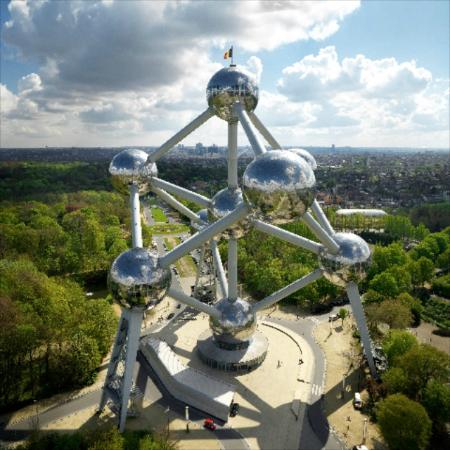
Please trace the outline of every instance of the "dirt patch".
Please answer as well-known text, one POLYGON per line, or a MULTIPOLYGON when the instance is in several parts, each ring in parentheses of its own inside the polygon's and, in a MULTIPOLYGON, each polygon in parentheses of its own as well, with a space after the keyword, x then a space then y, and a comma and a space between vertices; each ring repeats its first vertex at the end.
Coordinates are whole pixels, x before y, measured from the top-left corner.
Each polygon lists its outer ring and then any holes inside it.
POLYGON ((415 328, 410 329, 411 333, 417 337, 418 341, 424 343, 429 344, 442 351, 450 355, 450 337, 440 336, 432 333, 433 331, 438 330, 438 327, 430 323, 426 322, 422 322, 420 326, 415 328))
POLYGON ((353 404, 354 393, 359 391, 364 402, 369 398, 366 391, 362 389, 364 374, 359 368, 361 357, 361 350, 358 342, 352 336, 355 325, 352 317, 345 319, 343 326, 341 320, 330 323, 326 322, 322 323, 315 328, 314 334, 317 341, 325 353, 327 364, 324 394, 326 414, 331 426, 345 442, 348 447, 363 443, 363 430, 366 425, 366 434, 365 445, 370 449, 380 450, 385 449, 377 426, 371 422, 369 417, 354 409, 353 404))

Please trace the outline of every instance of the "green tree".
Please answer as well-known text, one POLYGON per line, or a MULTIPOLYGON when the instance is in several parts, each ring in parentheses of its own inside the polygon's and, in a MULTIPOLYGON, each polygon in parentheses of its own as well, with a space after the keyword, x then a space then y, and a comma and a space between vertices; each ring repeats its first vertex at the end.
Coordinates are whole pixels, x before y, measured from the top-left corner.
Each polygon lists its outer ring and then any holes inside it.
POLYGON ((430 380, 425 388, 422 402, 426 409, 430 417, 437 425, 441 426, 450 421, 450 385, 439 382, 435 380, 430 380))
POLYGON ((341 319, 342 323, 342 327, 344 322, 344 321, 347 316, 348 318, 348 310, 344 308, 340 308, 340 309, 337 315, 341 319))
POLYGON ((377 417, 380 430, 386 442, 391 450, 424 450, 427 448, 431 434, 432 423, 424 407, 420 404, 407 398, 407 397, 401 394, 395 394, 389 396, 378 404, 377 409, 377 417))
POLYGON ((405 391, 408 396, 417 400, 421 400, 423 396, 423 392, 429 381, 433 379, 438 382, 447 382, 450 369, 450 357, 445 353, 427 344, 422 344, 418 346, 412 346, 410 350, 398 357, 395 361, 396 366, 402 368, 407 375, 408 379, 405 387, 405 391))
POLYGON ((410 332, 402 330, 394 330, 390 330, 383 340, 382 344, 383 350, 387 357, 389 365, 394 365, 397 359, 414 347, 418 346, 417 339, 410 332))
POLYGON ((124 438, 118 430, 117 427, 112 426, 105 429, 99 430, 91 434, 90 443, 88 450, 122 450, 124 445, 124 438))
POLYGON ((434 270, 434 266, 432 262, 427 258, 422 256, 418 260, 410 262, 407 266, 408 270, 411 275, 412 282, 415 287, 419 287, 423 286, 425 282, 430 282, 433 275, 434 270))
POLYGON ((382 379, 385 386, 388 394, 403 393, 405 386, 407 382, 407 376, 401 368, 397 367, 391 367, 382 375, 382 379))
POLYGON ((399 288, 394 275, 386 271, 378 274, 370 281, 369 285, 370 289, 379 293, 385 298, 390 298, 394 297, 400 293, 399 288))
POLYGON ((400 329, 405 328, 411 324, 412 316, 410 308, 404 305, 398 301, 389 299, 377 304, 369 304, 366 308, 366 314, 368 322, 371 324, 372 329, 383 323, 387 324, 391 328, 395 328, 400 329))

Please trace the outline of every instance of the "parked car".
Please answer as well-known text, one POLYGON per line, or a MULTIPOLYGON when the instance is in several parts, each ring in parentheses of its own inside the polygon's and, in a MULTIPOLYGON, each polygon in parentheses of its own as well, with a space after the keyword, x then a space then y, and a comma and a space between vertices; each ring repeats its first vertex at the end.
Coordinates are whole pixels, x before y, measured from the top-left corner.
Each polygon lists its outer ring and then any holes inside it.
POLYGON ((174 313, 170 313, 167 317, 167 320, 169 320, 173 318, 175 314, 174 313))
POLYGON ((230 417, 234 417, 238 414, 240 407, 241 406, 237 403, 232 402, 230 409, 230 417))
POLYGON ((203 426, 208 429, 212 431, 214 431, 216 428, 216 426, 213 419, 212 418, 208 418, 204 420, 204 422, 203 426))
POLYGON ((368 447, 362 444, 360 445, 356 445, 352 447, 352 450, 368 450, 368 447))
POLYGON ((359 410, 360 409, 362 408, 362 403, 361 396, 359 392, 355 392, 354 396, 353 403, 354 408, 359 410))
POLYGON ((336 314, 331 314, 328 319, 329 322, 332 322, 338 320, 338 315, 336 314))

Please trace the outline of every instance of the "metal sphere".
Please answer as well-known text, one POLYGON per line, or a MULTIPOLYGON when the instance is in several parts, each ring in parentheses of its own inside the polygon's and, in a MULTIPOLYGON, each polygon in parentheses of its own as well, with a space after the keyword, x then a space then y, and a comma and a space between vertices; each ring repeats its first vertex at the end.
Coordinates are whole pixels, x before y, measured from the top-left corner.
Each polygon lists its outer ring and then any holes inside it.
POLYGON ((317 163, 315 159, 311 153, 306 150, 299 148, 291 148, 287 150, 296 154, 306 160, 306 161, 310 166, 312 170, 316 170, 317 168, 317 163))
POLYGON ((259 90, 254 76, 243 69, 235 66, 230 66, 220 70, 213 75, 208 84, 206 90, 208 105, 213 108, 217 116, 224 120, 229 121, 234 120, 233 105, 238 101, 243 105, 246 111, 251 112, 256 108, 259 96, 259 90))
POLYGON ((112 177, 112 183, 116 190, 123 194, 129 194, 129 188, 131 184, 136 184, 139 188, 139 194, 144 195, 150 191, 150 181, 151 177, 157 176, 157 168, 155 163, 146 165, 148 154, 142 150, 136 149, 126 149, 115 155, 110 164, 109 171, 112 177))
POLYGON ((313 171, 307 162, 302 158, 291 152, 284 150, 272 150, 259 156, 248 165, 243 176, 243 182, 244 196, 255 210, 255 214, 264 220, 274 223, 284 223, 302 215, 312 203, 314 199, 315 176, 313 171))
POLYGON ((108 283, 109 288, 113 296, 123 307, 130 308, 146 308, 153 307, 161 301, 170 285, 171 281, 171 274, 170 269, 161 267, 157 253, 150 252, 149 250, 142 248, 134 248, 120 254, 113 263, 109 272, 108 283))
POLYGON ((360 237, 352 233, 337 233, 332 237, 340 247, 340 251, 336 256, 323 249, 319 256, 320 267, 323 269, 325 277, 334 284, 343 287, 345 287, 349 281, 353 281, 358 282, 365 278, 366 272, 370 262, 370 257, 371 253, 368 244, 360 237))
MULTIPOLYGON (((237 188, 234 189, 226 188, 221 190, 212 198, 209 213, 212 221, 220 219, 224 217, 230 213, 243 203, 244 203, 243 195, 241 189, 237 188)), ((232 236, 236 238, 239 238, 246 234, 250 226, 247 220, 244 219, 234 224, 222 234, 226 238, 232 236)))
POLYGON ((209 222, 208 217, 208 211, 207 209, 203 209, 199 211, 198 211, 197 215, 199 216, 200 220, 200 222, 198 222, 191 220, 190 224, 191 230, 194 233, 201 230, 207 226, 209 222))
POLYGON ((221 314, 221 319, 210 317, 210 327, 216 340, 229 344, 235 344, 249 339, 255 331, 257 322, 256 316, 251 310, 251 305, 246 301, 239 298, 232 302, 227 297, 218 301, 214 306, 221 314))

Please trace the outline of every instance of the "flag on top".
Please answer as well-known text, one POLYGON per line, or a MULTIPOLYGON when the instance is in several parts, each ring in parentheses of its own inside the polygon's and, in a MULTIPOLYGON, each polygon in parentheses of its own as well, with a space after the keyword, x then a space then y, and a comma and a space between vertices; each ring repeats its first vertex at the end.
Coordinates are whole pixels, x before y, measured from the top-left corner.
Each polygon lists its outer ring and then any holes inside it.
POLYGON ((225 60, 231 58, 233 58, 233 47, 229 47, 231 48, 224 53, 224 58, 225 60))

